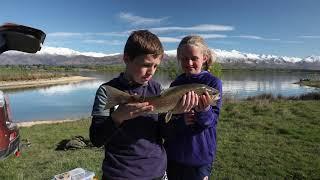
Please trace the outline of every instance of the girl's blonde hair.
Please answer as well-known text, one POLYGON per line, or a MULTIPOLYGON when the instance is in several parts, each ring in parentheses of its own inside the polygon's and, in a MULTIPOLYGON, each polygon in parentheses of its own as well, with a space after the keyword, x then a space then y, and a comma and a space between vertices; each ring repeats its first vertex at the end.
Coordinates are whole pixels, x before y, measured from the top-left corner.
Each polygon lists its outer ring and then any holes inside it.
POLYGON ((202 51, 203 55, 207 57, 207 60, 204 65, 204 69, 208 71, 210 66, 215 62, 216 58, 216 54, 211 50, 210 49, 201 36, 197 35, 191 35, 184 37, 179 44, 179 45, 177 49, 177 56, 179 60, 181 56, 181 51, 183 47, 188 46, 194 46, 200 48, 202 51))

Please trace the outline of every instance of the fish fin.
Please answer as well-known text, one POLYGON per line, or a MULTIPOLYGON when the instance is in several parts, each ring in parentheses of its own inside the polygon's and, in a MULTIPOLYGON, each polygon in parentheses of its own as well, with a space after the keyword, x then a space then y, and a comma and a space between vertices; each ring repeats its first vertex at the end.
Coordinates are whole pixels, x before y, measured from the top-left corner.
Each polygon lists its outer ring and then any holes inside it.
POLYGON ((107 100, 106 104, 105 109, 109 109, 117 105, 122 104, 128 103, 130 99, 132 96, 129 94, 113 87, 106 85, 104 85, 105 91, 106 89, 107 100))
POLYGON ((170 112, 167 112, 165 118, 165 122, 168 123, 171 119, 172 115, 172 111, 168 111, 170 112))

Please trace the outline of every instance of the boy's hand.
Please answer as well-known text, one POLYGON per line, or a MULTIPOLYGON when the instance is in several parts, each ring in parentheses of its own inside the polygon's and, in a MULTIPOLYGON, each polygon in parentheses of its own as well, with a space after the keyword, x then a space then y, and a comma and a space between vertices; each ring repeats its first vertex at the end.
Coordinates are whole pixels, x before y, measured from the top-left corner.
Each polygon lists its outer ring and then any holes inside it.
POLYGON ((197 106, 195 108, 196 111, 199 112, 204 112, 209 110, 210 108, 210 96, 208 92, 205 92, 205 94, 200 96, 199 97, 199 102, 197 106))
POLYGON ((179 114, 188 112, 193 108, 198 105, 199 99, 197 94, 192 91, 190 91, 184 95, 180 101, 173 110, 173 114, 179 114))
POLYGON ((153 111, 153 107, 151 104, 150 106, 148 102, 145 102, 141 103, 130 103, 122 105, 118 105, 120 106, 111 114, 112 119, 115 123, 118 127, 119 126, 125 121, 129 119, 131 119, 146 113, 149 112, 153 111))
POLYGON ((195 124, 196 119, 195 118, 195 114, 194 110, 189 111, 191 112, 185 113, 184 114, 184 120, 186 125, 191 125, 195 124))

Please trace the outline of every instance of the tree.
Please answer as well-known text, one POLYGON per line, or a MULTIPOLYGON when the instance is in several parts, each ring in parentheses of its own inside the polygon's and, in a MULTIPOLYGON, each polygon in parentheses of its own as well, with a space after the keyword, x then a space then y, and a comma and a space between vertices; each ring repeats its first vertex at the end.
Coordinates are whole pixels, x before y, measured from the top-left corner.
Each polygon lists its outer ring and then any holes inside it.
POLYGON ((219 78, 221 78, 222 74, 222 68, 221 64, 217 63, 219 62, 214 62, 209 68, 208 70, 215 76, 219 78))

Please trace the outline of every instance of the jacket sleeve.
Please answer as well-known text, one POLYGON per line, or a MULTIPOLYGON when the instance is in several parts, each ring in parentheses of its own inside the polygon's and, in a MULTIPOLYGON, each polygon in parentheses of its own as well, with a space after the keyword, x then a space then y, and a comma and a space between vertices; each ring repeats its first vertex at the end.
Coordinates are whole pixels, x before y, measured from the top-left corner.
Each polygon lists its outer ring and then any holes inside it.
POLYGON ((210 106, 210 108, 208 111, 204 112, 196 112, 195 115, 197 120, 194 128, 192 129, 195 131, 201 131, 205 129, 216 125, 217 124, 220 112, 220 110, 222 102, 222 84, 221 80, 218 79, 216 82, 211 85, 210 86, 218 90, 219 90, 220 96, 219 100, 217 101, 217 105, 215 106, 210 106))
POLYGON ((110 109, 105 109, 105 106, 107 102, 108 104, 108 99, 105 88, 102 86, 100 86, 96 93, 96 94, 92 111, 92 120, 91 125, 89 130, 89 134, 91 142, 96 146, 99 147, 107 143, 107 141, 111 140, 112 136, 116 133, 118 129, 115 125, 110 116, 110 109))

